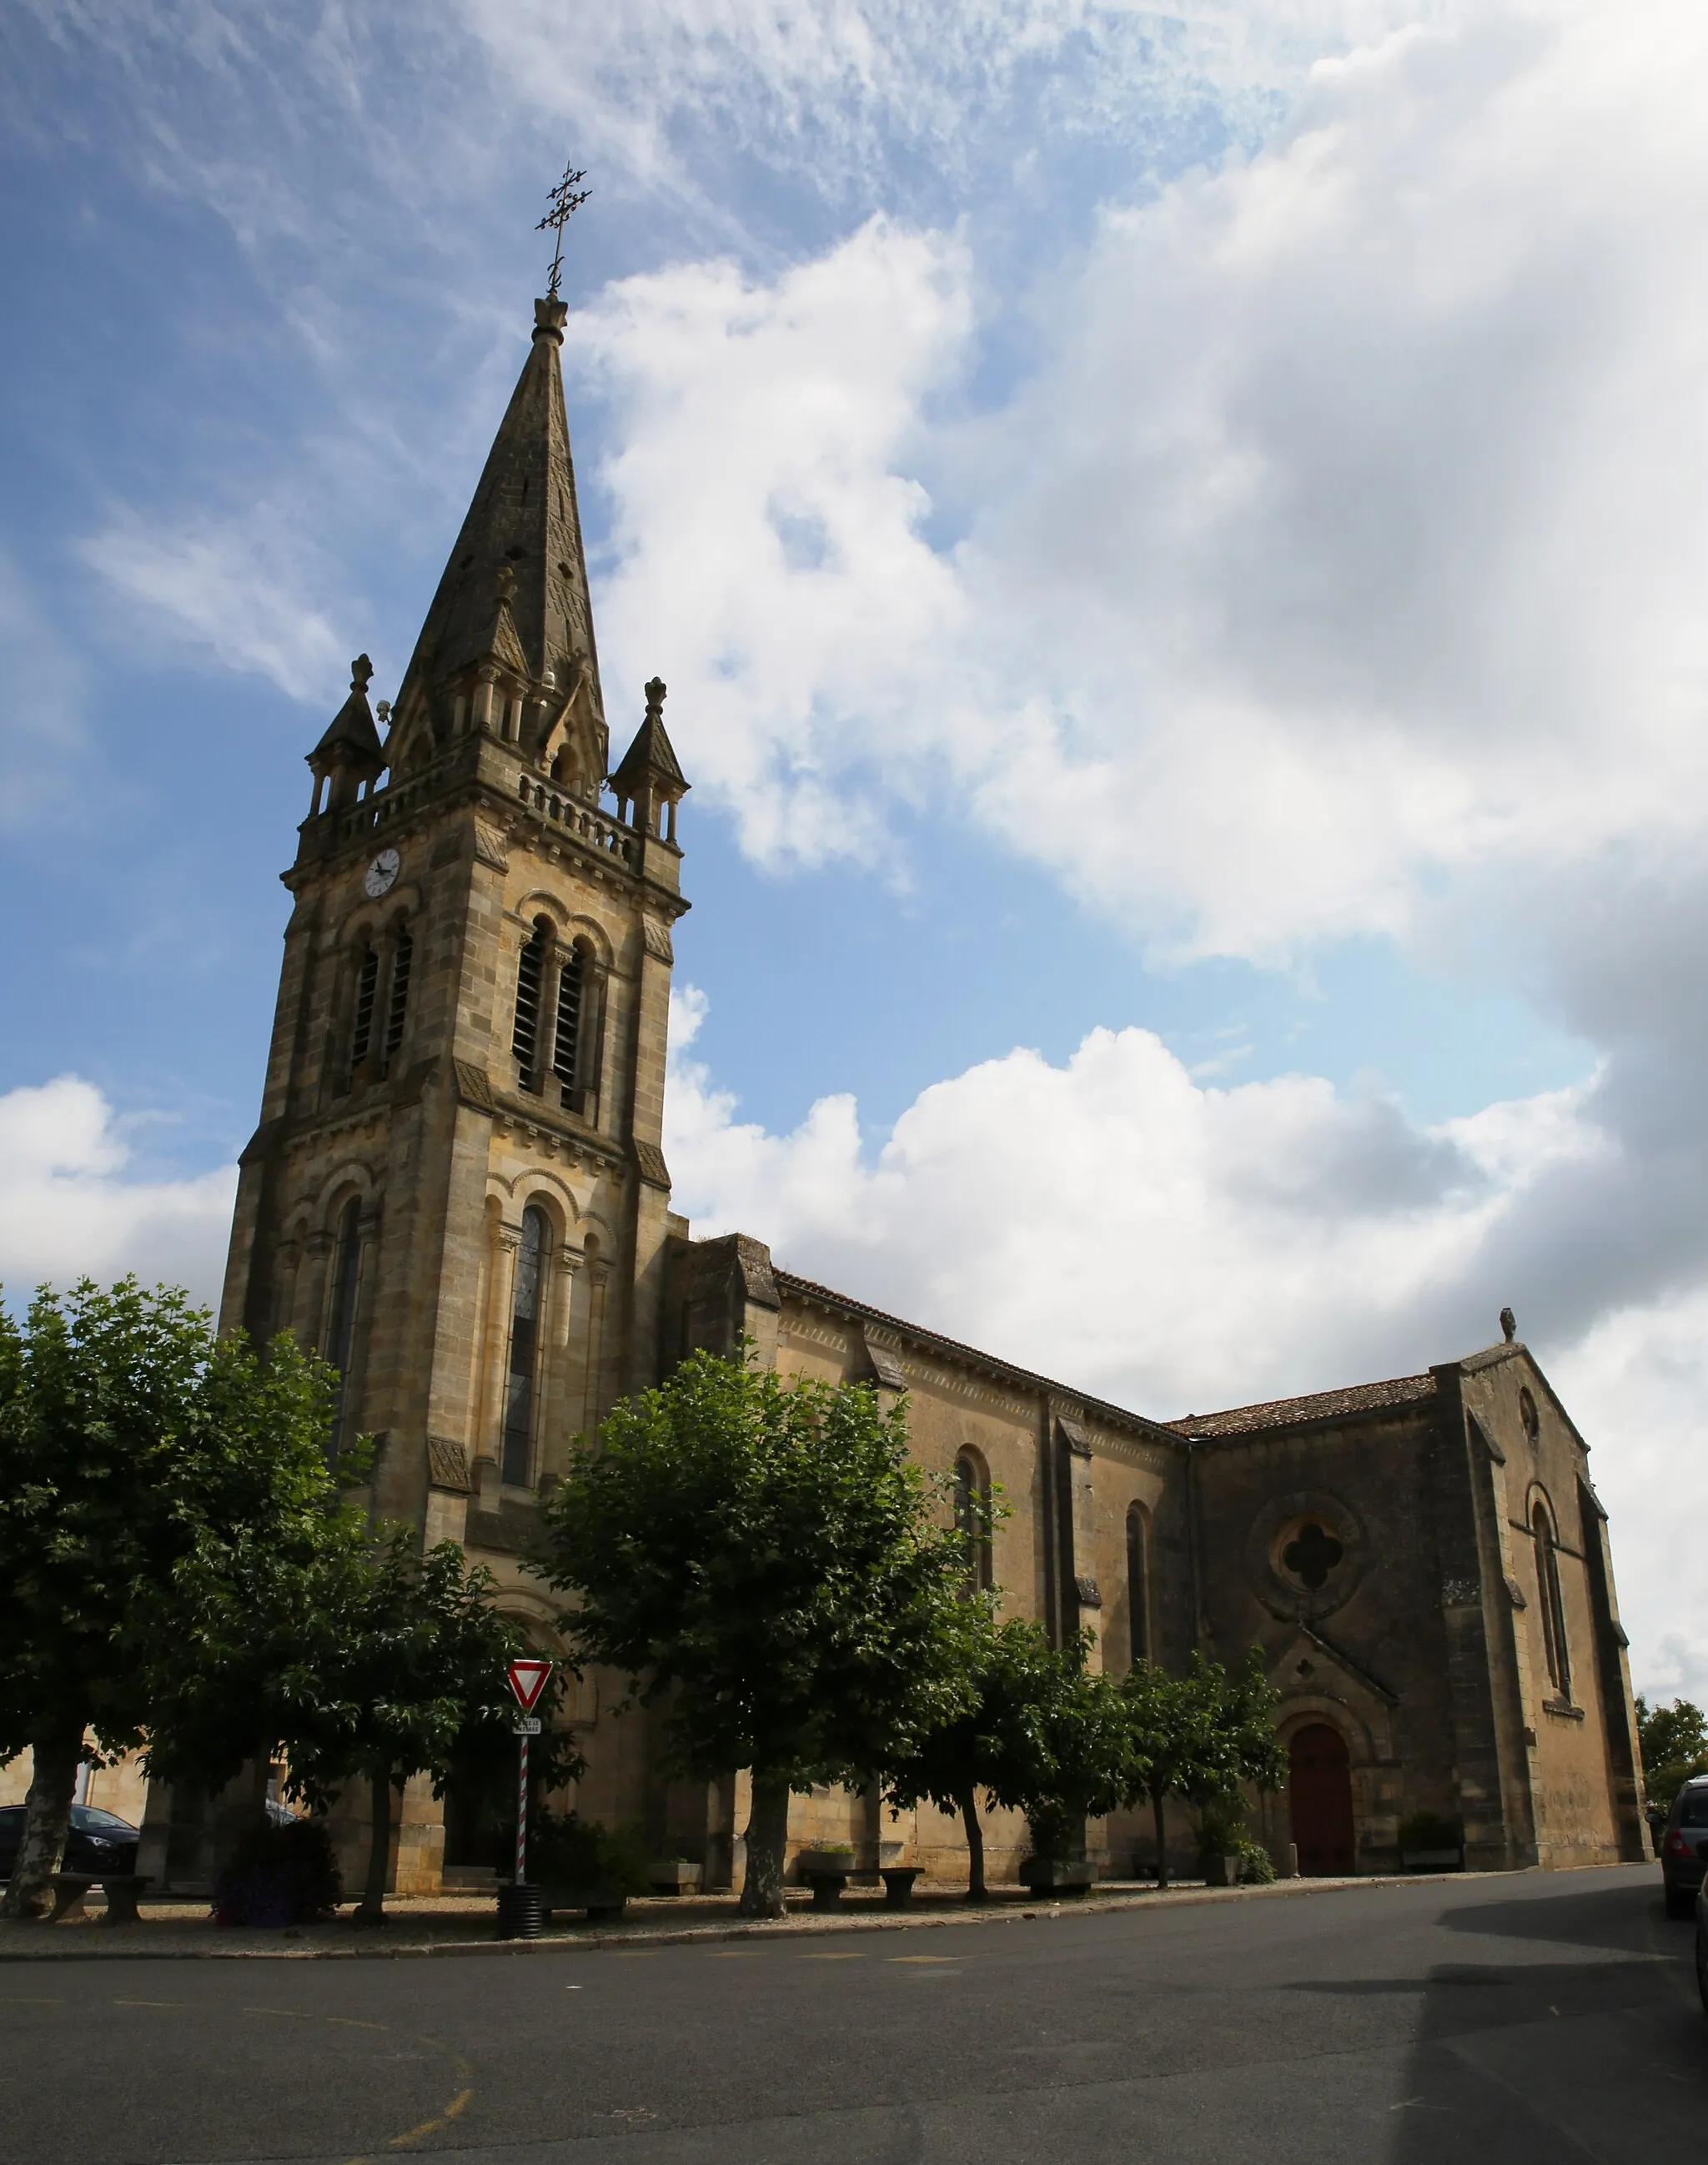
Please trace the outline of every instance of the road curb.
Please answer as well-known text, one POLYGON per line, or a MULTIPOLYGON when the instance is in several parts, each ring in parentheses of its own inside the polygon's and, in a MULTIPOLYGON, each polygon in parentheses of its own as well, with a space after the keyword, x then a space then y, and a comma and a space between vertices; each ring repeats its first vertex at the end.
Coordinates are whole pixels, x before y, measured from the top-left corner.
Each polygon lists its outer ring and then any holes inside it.
MULTIPOLYGON (((1392 1888, 1521 1878, 1534 1867, 1517 1872, 1453 1873, 1285 1880, 1250 1887, 1138 1891, 1064 1904, 976 1907, 950 1912, 790 1915, 782 1920, 608 1930, 588 1928, 533 1940, 450 1940, 383 1944, 371 1939, 349 1946, 147 1946, 131 1939, 98 1946, 0 1946, 0 1963, 157 1961, 308 1962, 437 1959, 598 1952, 609 1949, 652 1948, 750 1939, 762 1940, 1013 1924, 1095 1915, 1153 1914, 1165 1910, 1392 1888)), ((44 1924, 19 1924, 5 1929, 33 1935, 53 1930, 44 1924)))

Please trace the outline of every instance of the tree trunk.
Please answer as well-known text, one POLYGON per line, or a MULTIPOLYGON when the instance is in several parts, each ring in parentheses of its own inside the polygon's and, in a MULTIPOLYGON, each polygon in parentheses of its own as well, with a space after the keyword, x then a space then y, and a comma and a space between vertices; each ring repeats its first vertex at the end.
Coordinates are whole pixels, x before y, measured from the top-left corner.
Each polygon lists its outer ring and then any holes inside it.
POLYGON ((383 1904, 390 1859, 391 1815, 393 1783, 390 1768, 372 1778, 372 1821, 371 1844, 364 1896, 356 1915, 356 1921, 364 1925, 381 1925, 385 1921, 383 1904))
POLYGON ((785 1913, 783 1879, 790 1790, 786 1776, 754 1773, 751 1813, 746 1836, 746 1862, 745 1880, 739 1908, 741 1915, 756 1918, 781 1918, 785 1913))
POLYGON ((960 1806, 968 1849, 968 1903, 983 1903, 987 1899, 983 1833, 978 1811, 976 1786, 969 1786, 962 1794, 960 1806))
POLYGON ((1152 1799, 1157 1860, 1157 1883, 1159 1888, 1166 1888, 1168 1883, 1166 1841, 1164 1794, 1160 1791, 1152 1793, 1152 1799))
POLYGON ((66 1845, 82 1743, 83 1725, 79 1720, 74 1727, 67 1723, 38 1733, 33 1741, 33 1774, 27 1798, 27 1824, 3 1900, 0 1900, 0 1916, 13 1919, 37 1918, 48 1906, 51 1876, 59 1870, 66 1845))

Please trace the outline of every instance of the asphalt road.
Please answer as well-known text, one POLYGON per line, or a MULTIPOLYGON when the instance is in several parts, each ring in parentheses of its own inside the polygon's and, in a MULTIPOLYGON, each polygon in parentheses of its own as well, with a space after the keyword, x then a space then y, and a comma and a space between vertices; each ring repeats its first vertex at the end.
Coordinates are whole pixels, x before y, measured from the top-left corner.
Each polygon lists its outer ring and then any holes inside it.
POLYGON ((345 2161, 445 2152, 465 2165, 954 2165, 1015 2159, 1030 2165, 1339 2165, 1552 2164, 1708 2159, 1708 2026, 1695 1992, 1690 1927, 1666 1922, 1653 1867, 1322 1893, 1279 1899, 733 1945, 391 1962, 86 1962, 0 1965, 0 2145, 10 2165, 218 2165, 255 2160, 345 2161))

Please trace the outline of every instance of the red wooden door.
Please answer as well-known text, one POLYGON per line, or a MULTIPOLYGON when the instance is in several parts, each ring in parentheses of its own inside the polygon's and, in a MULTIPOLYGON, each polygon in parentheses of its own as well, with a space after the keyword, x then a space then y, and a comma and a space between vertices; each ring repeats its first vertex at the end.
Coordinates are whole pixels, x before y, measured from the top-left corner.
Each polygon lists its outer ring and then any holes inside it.
POLYGON ((1293 1839, 1298 1851, 1299 1871, 1303 1876, 1336 1876, 1352 1873, 1355 1867, 1354 1821, 1348 1748, 1340 1732, 1326 1724, 1313 1724, 1299 1730, 1291 1739, 1289 1792, 1293 1839))

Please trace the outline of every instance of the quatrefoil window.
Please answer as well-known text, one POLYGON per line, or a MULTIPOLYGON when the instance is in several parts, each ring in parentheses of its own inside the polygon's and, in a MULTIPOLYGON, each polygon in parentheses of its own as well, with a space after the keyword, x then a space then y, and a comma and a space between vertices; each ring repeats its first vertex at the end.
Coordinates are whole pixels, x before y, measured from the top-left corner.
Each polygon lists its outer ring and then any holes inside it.
POLYGON ((1282 1561, 1287 1571, 1312 1592, 1319 1591, 1345 1554, 1343 1544, 1315 1520, 1307 1522, 1282 1551, 1282 1561))

